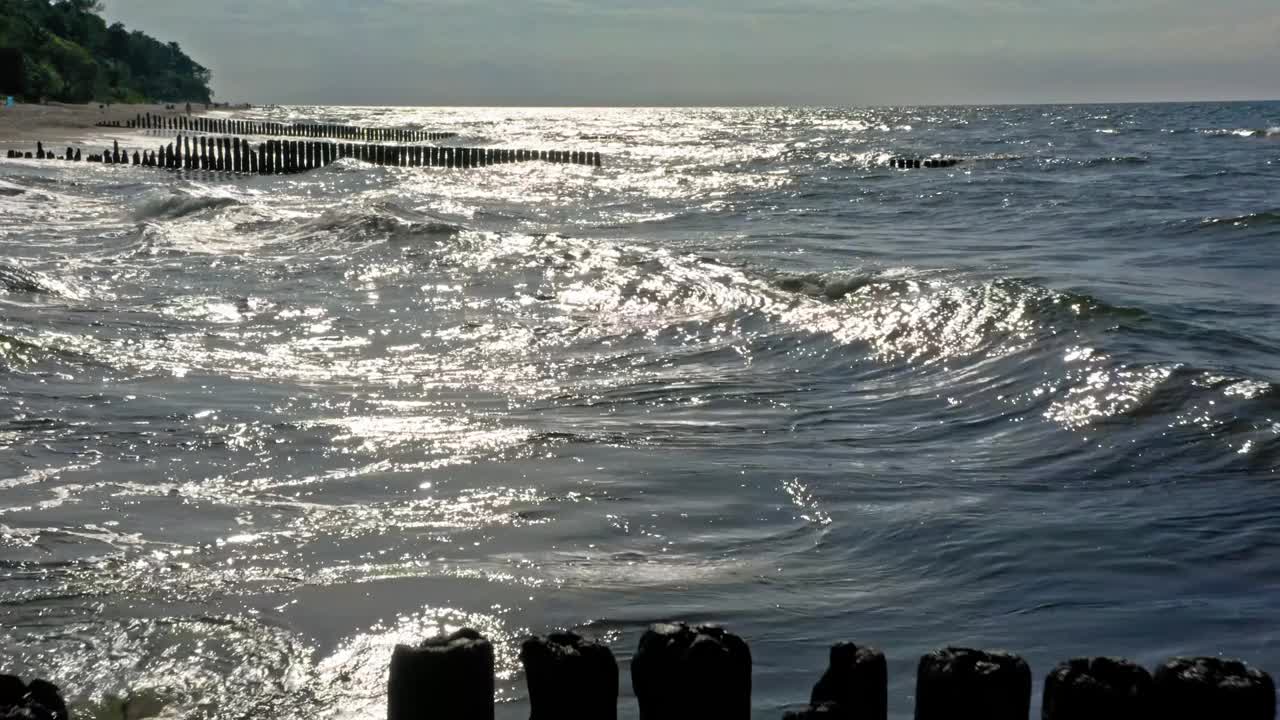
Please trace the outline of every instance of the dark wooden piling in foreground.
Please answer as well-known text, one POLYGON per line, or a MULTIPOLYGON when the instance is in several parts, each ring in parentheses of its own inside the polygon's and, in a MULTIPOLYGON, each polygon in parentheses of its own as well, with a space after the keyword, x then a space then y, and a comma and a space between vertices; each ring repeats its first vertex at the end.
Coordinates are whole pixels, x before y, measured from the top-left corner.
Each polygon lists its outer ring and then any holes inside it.
POLYGON ((586 640, 577 634, 565 632, 529 639, 523 643, 519 657, 525 669, 530 705, 530 720, 616 720, 619 683, 618 666, 610 649, 606 645, 586 640))
POLYGON ((494 653, 491 644, 474 630, 465 629, 446 637, 429 640, 418 646, 396 645, 392 655, 388 685, 388 720, 492 720, 494 716, 494 653))
POLYGON ((0 675, 0 717, 9 718, 29 718, 33 720, 69 720, 69 711, 58 687, 46 681, 37 679, 25 684, 20 677, 9 675, 0 675))
POLYGON ((631 666, 632 686, 638 701, 641 720, 692 720, 704 718, 720 718, 724 720, 749 720, 750 714, 752 660, 748 645, 738 637, 715 626, 690 627, 684 624, 659 624, 651 627, 643 636, 631 666))
POLYGON ((1126 660, 1111 658, 1084 658, 1063 662, 1046 677, 1043 696, 1042 720, 1154 720, 1151 714, 1152 678, 1146 670, 1126 660))
POLYGON ((962 718, 982 718, 986 720, 1026 720, 1029 714, 1031 694, 1031 674, 1028 666, 1019 656, 1001 652, 989 652, 965 648, 946 648, 923 656, 918 666, 915 716, 916 720, 956 720, 962 718))
POLYGON ((1156 670, 1152 683, 1153 717, 1162 720, 1202 720, 1208 718, 1230 718, 1234 720, 1274 720, 1276 716, 1275 684, 1269 675, 1240 661, 1211 657, 1170 660, 1156 670))

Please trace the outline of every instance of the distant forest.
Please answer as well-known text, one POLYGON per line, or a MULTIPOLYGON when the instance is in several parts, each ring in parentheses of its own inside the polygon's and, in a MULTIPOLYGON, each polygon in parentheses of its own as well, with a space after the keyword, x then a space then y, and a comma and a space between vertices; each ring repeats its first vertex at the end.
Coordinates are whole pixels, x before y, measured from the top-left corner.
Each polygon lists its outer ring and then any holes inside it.
POLYGON ((16 93, 28 101, 48 100, 66 102, 136 102, 159 101, 208 103, 212 98, 210 71, 187 56, 175 42, 165 43, 137 30, 129 31, 120 22, 109 26, 99 14, 103 7, 98 0, 0 0, 0 76, 4 91, 16 93))

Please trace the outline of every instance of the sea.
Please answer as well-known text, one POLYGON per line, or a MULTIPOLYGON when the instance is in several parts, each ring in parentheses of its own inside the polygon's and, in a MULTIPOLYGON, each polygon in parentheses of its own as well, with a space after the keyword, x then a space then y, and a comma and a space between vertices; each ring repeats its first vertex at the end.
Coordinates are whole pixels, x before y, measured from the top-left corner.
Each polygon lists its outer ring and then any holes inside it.
MULTIPOLYGON (((304 175, 248 177, 36 160, 0 161, 0 671, 57 682, 81 717, 382 719, 391 648, 469 626, 495 643, 499 719, 529 716, 518 648, 525 637, 566 628, 610 644, 621 666, 620 718, 638 716, 628 668, 643 630, 663 620, 721 624, 752 647, 754 717, 772 719, 805 705, 836 641, 881 647, 888 659, 890 716, 911 718, 919 656, 948 644, 1019 652, 1039 681, 1062 659, 1122 655, 1151 668, 1173 655, 1232 656, 1280 673, 1280 103, 850 108, 553 108, 263 107, 239 117, 457 132, 451 146, 601 151, 602 168, 529 162, 464 170, 375 167, 349 159, 304 175), (953 168, 897 169, 896 157, 961 159, 953 168)), ((126 150, 154 148, 172 135, 103 129, 86 153, 117 138, 126 150)))

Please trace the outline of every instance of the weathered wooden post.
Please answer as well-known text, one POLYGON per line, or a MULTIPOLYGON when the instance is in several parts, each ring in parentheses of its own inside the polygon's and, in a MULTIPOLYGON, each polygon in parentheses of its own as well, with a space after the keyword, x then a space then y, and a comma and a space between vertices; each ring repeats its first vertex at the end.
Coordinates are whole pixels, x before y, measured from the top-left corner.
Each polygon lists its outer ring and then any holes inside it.
POLYGON ((418 646, 397 645, 392 654, 388 687, 388 720, 492 720, 494 716, 494 655, 492 645, 475 630, 463 629, 449 636, 431 639, 418 646))
POLYGON ((1082 658, 1060 663, 1046 678, 1043 697, 1042 720, 1154 720, 1150 713, 1152 677, 1144 668, 1125 660, 1113 658, 1082 658))
POLYGON ((566 632, 527 640, 522 645, 520 659, 525 669, 530 703, 530 720, 616 720, 619 682, 618 665, 607 645, 585 640, 577 634, 566 632))
POLYGON ((841 643, 831 648, 829 666, 812 691, 809 710, 794 715, 794 719, 823 716, 837 720, 887 720, 887 663, 882 651, 868 647, 860 647, 851 643, 841 643))
POLYGON ((1239 720, 1274 720, 1276 716, 1276 694, 1274 682, 1269 675, 1240 661, 1213 657, 1174 658, 1156 669, 1152 686, 1153 712, 1151 717, 1161 720, 1206 720, 1212 718, 1239 720))
POLYGON ((659 624, 651 627, 642 637, 631 667, 633 689, 638 700, 641 720, 691 720, 709 718, 724 720, 747 720, 750 716, 752 660, 748 646, 740 638, 714 626, 691 627, 684 624, 659 624))
POLYGON ((30 718, 42 720, 69 720, 68 708, 57 686, 42 680, 34 680, 27 684, 18 677, 10 675, 0 675, 0 716, 7 718, 30 718))
POLYGON ((1031 676, 1029 666, 1017 655, 999 652, 990 652, 961 648, 946 648, 923 656, 918 665, 915 720, 954 720, 958 718, 981 718, 985 720, 1026 720, 1029 714, 1031 693, 1031 676))

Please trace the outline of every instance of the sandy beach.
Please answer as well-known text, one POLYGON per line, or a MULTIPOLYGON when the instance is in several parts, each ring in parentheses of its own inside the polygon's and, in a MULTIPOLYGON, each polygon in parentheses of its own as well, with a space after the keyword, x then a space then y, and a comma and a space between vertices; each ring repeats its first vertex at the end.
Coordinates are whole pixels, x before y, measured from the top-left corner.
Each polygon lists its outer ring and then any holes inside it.
MULTIPOLYGON (((28 151, 34 150, 37 140, 52 148, 90 144, 97 146, 99 141, 117 130, 95 127, 100 122, 118 121, 123 123, 147 112, 155 116, 173 116, 185 114, 185 104, 175 104, 171 111, 165 104, 115 104, 111 105, 50 103, 46 104, 18 104, 12 107, 0 107, 0 154, 9 149, 28 151)), ((192 115, 216 114, 220 116, 233 116, 238 106, 218 107, 210 106, 207 112, 203 104, 192 105, 192 115)))

